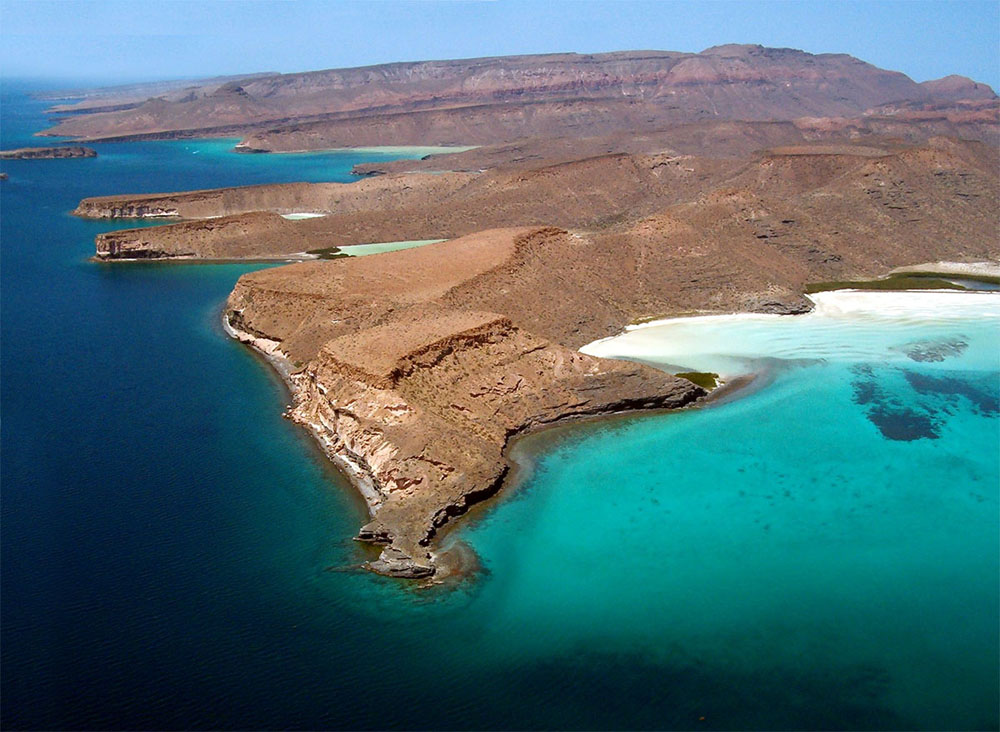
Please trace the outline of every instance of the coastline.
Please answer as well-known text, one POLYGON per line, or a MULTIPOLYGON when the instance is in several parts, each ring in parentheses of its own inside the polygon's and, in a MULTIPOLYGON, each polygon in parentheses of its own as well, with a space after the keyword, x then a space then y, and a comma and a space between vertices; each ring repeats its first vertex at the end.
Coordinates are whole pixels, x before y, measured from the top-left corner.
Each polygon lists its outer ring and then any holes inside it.
MULTIPOLYGON (((395 546, 392 533, 376 515, 390 498, 375 475, 375 470, 385 470, 387 466, 373 467, 371 449, 378 453, 390 445, 363 448, 368 452, 352 453, 337 423, 336 411, 326 415, 321 411, 300 408, 316 397, 316 388, 327 400, 325 387, 302 369, 298 371, 277 341, 253 333, 240 327, 240 310, 225 310, 222 316, 224 332, 258 352, 279 373, 289 390, 293 402, 284 415, 307 430, 332 464, 364 500, 371 520, 355 538, 367 543, 387 545, 378 560, 365 562, 364 568, 383 575, 426 580, 431 583, 466 575, 466 569, 478 563, 469 561, 471 549, 462 548, 455 559, 450 556, 456 542, 448 541, 454 527, 467 524, 449 520, 435 521, 419 544, 427 549, 426 565, 395 546)), ((437 515, 455 517, 466 514, 500 493, 510 491, 523 483, 530 475, 538 450, 530 446, 568 438, 569 431, 586 424, 601 425, 607 420, 636 419, 691 408, 712 408, 724 405, 767 388, 773 381, 780 363, 770 366, 758 358, 756 371, 726 374, 717 387, 693 400, 667 408, 648 404, 610 403, 591 412, 568 410, 554 413, 548 421, 534 420, 508 432, 499 448, 506 465, 491 481, 455 496, 440 508, 437 515), (550 435, 537 444, 533 439, 542 434, 550 435)), ((737 313, 728 315, 698 316, 703 318, 774 319, 774 314, 737 313)), ((989 293, 915 291, 920 297, 981 296, 989 293)), ((626 327, 616 337, 663 322, 693 319, 681 316, 626 327)), ((595 353, 599 357, 630 361, 662 370, 662 366, 641 359, 595 353)), ((809 300, 817 306, 808 316, 830 310, 822 293, 809 300)), ((904 293, 874 293, 879 300, 904 293)), ((833 299, 840 297, 834 290, 833 299)), ((932 312, 936 304, 929 303, 932 312)))
MULTIPOLYGON (((96 255, 89 257, 87 261, 103 264, 126 263, 135 263, 214 264, 292 263, 313 261, 331 257, 324 257, 320 249, 315 252, 301 252, 271 256, 258 256, 246 258, 212 258, 193 255, 172 255, 160 257, 103 257, 96 255)), ((338 247, 337 256, 360 257, 393 252, 441 243, 448 239, 423 239, 351 244, 338 247)))
POLYGON ((925 273, 947 275, 977 275, 991 277, 1000 277, 1000 263, 987 261, 967 263, 939 261, 894 268, 888 274, 925 273))
MULTIPOLYGON (((455 547, 460 547, 465 561, 469 551, 478 561, 478 554, 454 534, 468 528, 494 507, 492 499, 501 500, 505 497, 514 497, 517 491, 531 479, 541 456, 558 445, 580 438, 586 430, 595 430, 645 419, 663 417, 688 411, 720 407, 733 401, 747 397, 767 387, 772 381, 770 370, 731 379, 696 401, 680 407, 621 411, 595 415, 572 416, 547 424, 539 425, 510 437, 502 452, 512 465, 493 493, 470 507, 460 523, 448 523, 434 536, 437 547, 434 556, 445 560, 437 563, 439 571, 427 584, 451 583, 454 578, 460 581, 470 576, 464 565, 456 566, 447 562, 446 557, 455 547)), ((477 560, 473 569, 479 569, 477 560)))
POLYGON ((105 265, 145 263, 154 263, 158 265, 195 265, 218 264, 291 264, 322 259, 319 255, 304 252, 299 254, 283 255, 271 257, 233 258, 208 258, 188 255, 184 256, 150 257, 135 257, 131 258, 121 257, 106 257, 94 256, 88 257, 85 261, 105 265))

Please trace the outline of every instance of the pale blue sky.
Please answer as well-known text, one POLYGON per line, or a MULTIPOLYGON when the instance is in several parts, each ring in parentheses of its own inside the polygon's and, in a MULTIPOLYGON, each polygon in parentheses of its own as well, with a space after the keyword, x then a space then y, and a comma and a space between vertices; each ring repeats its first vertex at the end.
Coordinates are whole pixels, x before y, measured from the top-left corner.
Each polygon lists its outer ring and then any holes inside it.
POLYGON ((286 72, 398 61, 566 51, 589 52, 632 49, 698 51, 712 45, 735 42, 800 48, 812 52, 845 52, 885 68, 902 71, 920 82, 955 72, 1000 87, 1000 0, 775 0, 760 2, 721 0, 598 1, 582 0, 546 0, 542 2, 453 0, 173 0, 0 0, 0 72, 4 76, 112 81, 239 73, 269 70, 286 72))

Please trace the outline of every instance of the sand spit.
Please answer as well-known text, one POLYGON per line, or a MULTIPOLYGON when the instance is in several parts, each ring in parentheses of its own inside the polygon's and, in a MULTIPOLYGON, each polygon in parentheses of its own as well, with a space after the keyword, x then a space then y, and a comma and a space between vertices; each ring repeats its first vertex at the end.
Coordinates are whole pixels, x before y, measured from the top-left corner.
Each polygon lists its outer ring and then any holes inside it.
POLYGON ((425 239, 423 240, 410 240, 390 242, 382 242, 352 245, 341 247, 340 251, 350 256, 365 256, 375 254, 385 253, 402 250, 440 243, 447 239, 425 239))
POLYGON ((327 213, 321 212, 297 212, 293 213, 288 213, 280 214, 284 219, 293 221, 300 220, 305 220, 315 218, 321 218, 327 215, 327 213))

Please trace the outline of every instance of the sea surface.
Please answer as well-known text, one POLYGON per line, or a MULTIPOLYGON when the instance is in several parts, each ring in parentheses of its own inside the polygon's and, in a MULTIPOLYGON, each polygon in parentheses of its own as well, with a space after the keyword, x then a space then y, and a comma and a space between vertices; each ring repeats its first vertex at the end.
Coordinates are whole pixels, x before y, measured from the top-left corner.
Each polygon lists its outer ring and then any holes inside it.
MULTIPOLYGON (((232 140, 96 144, 98 159, 1 162, 10 179, 0 183, 0 560, 0 727, 17 728, 353 728, 996 729, 998 725, 998 485, 1000 481, 1000 308, 992 298, 919 312, 922 305, 859 308, 824 323, 787 319, 748 324, 737 319, 697 324, 703 348, 672 349, 669 323, 642 331, 643 346, 619 342, 620 355, 697 370, 763 374, 741 397, 694 410, 561 428, 520 441, 521 479, 489 506, 476 509, 446 540, 471 545, 482 568, 458 587, 424 590, 356 570, 367 550, 349 539, 366 518, 363 505, 301 430, 280 417, 289 395, 265 362, 221 333, 220 308, 239 275, 261 266, 89 262, 95 235, 127 222, 87 222, 67 214, 83 196, 301 180, 350 180, 351 165, 388 155, 370 152, 270 156, 230 154, 232 140)), ((6 81, 0 99, 2 147, 37 144, 45 106, 6 81)))

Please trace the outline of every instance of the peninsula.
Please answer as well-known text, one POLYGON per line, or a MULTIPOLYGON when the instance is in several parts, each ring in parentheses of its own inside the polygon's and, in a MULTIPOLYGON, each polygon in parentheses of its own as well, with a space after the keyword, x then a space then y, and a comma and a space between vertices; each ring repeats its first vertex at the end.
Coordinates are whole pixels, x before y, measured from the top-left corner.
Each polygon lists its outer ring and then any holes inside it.
POLYGON ((444 524, 498 490, 511 466, 504 451, 514 436, 557 421, 632 410, 682 407, 706 396, 704 387, 646 366, 586 356, 575 349, 639 320, 693 312, 804 312, 809 283, 865 280, 926 261, 999 261, 1000 105, 989 87, 956 77, 922 84, 847 57, 751 46, 722 46, 695 55, 660 52, 529 57, 399 65, 271 77, 224 84, 192 100, 155 100, 135 108, 75 115, 59 124, 57 133, 106 138, 170 137, 242 128, 244 150, 314 149, 361 144, 479 144, 460 153, 358 167, 358 182, 272 185, 83 199, 74 214, 99 219, 176 218, 178 223, 98 234, 96 259, 253 259, 298 257, 364 242, 447 240, 375 257, 309 261, 243 275, 229 298, 223 317, 229 333, 263 352, 288 381, 294 398, 287 416, 306 427, 364 495, 372 517, 357 537, 385 547, 369 568, 391 576, 426 577, 449 567, 433 539, 444 524), (222 123, 215 114, 222 103, 239 112, 222 123))

